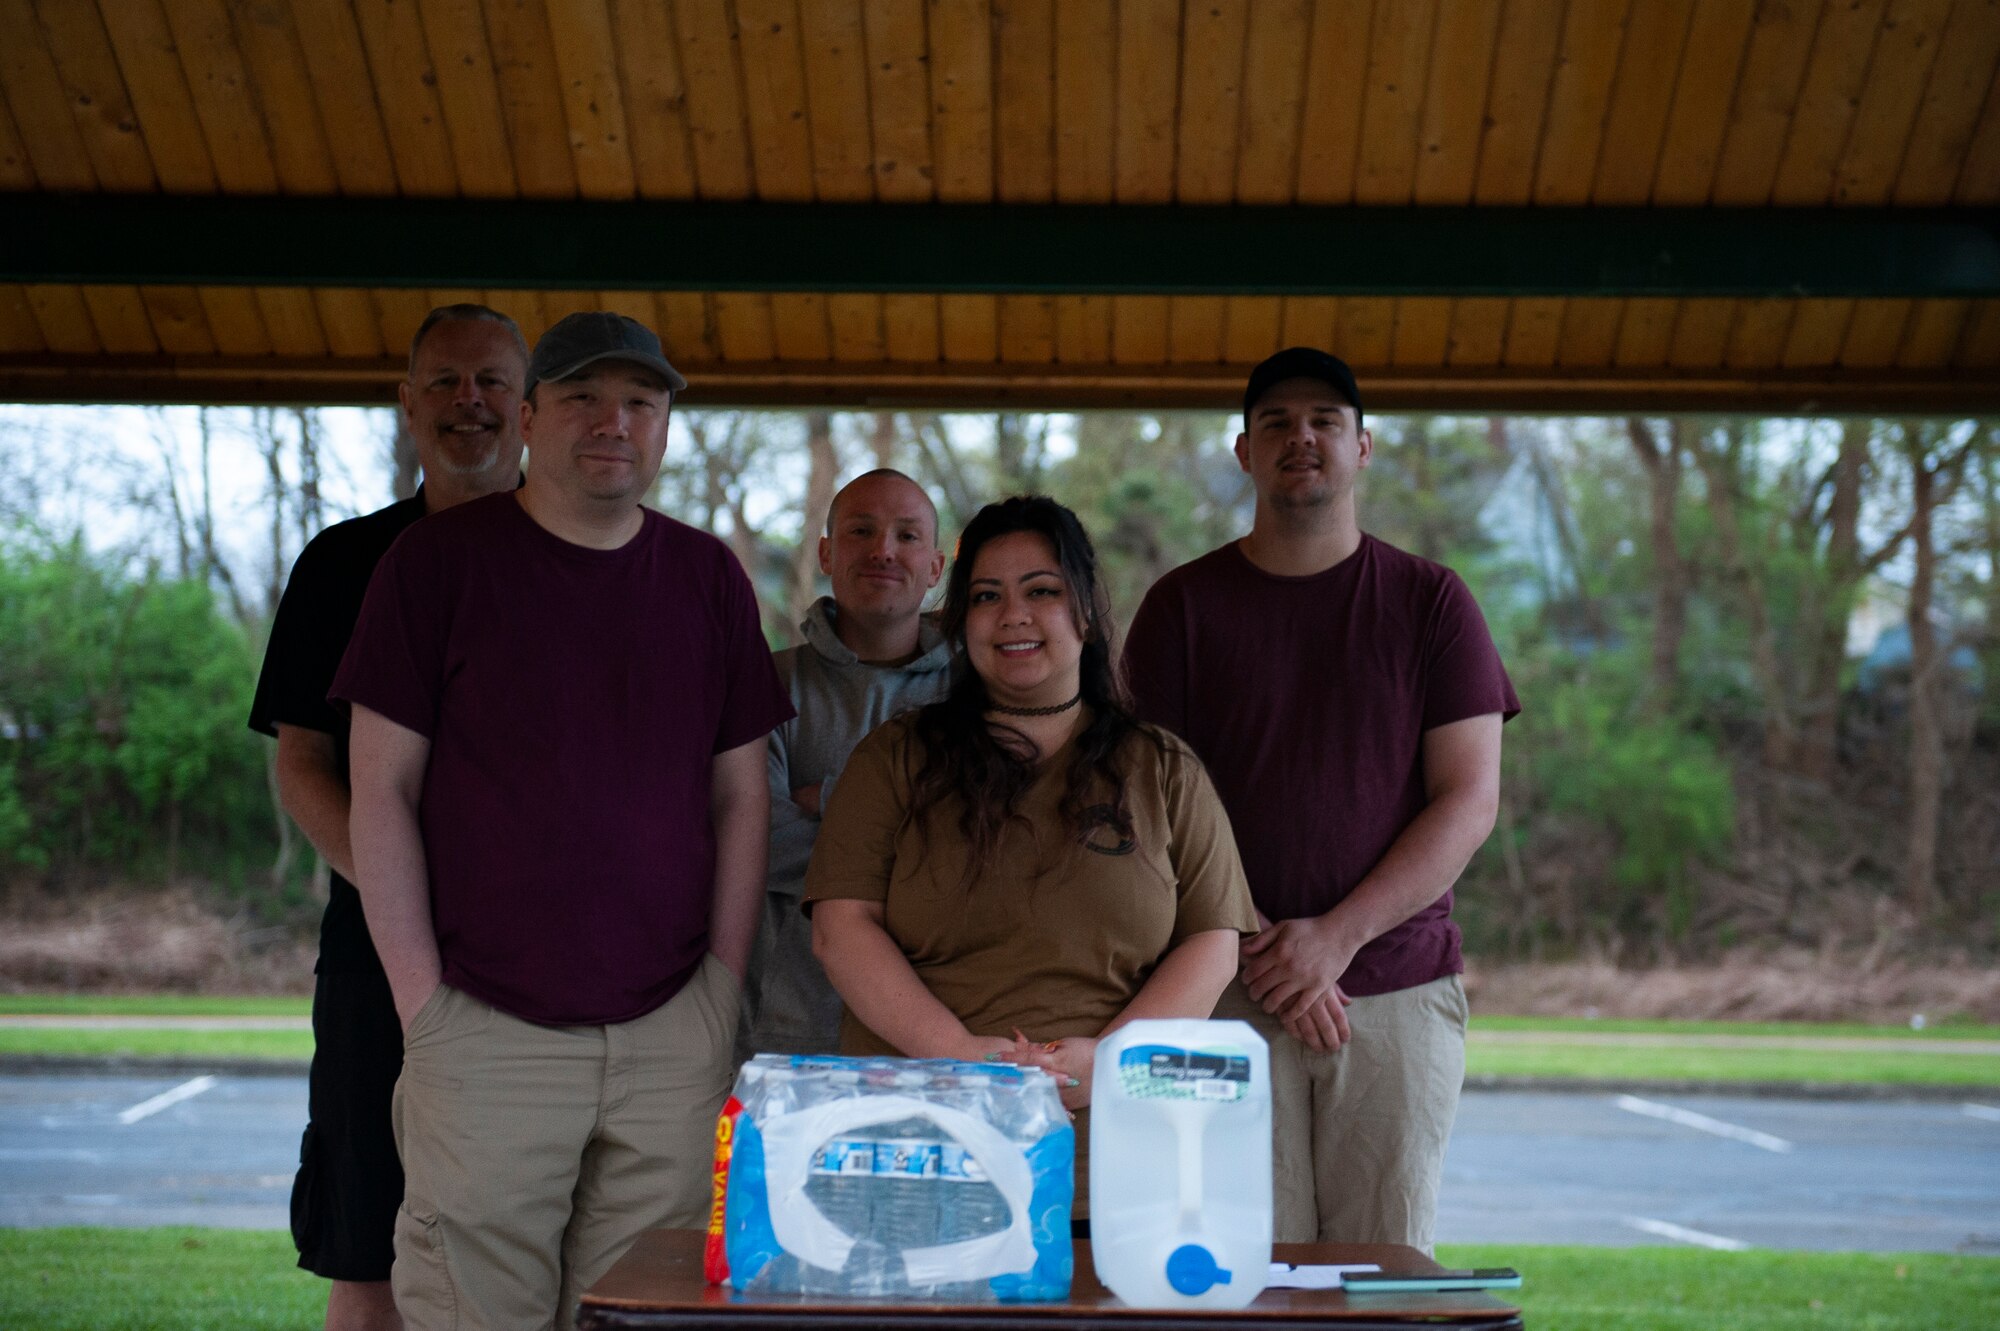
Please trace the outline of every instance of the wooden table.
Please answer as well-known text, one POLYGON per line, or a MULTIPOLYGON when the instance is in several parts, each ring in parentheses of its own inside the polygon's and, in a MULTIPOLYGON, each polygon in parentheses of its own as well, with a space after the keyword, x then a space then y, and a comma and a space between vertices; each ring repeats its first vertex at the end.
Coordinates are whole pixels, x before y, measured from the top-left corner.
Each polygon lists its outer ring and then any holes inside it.
MULTIPOLYGON (((807 1328, 811 1331, 858 1331, 862 1328, 919 1331, 1217 1331, 1223 1328, 1286 1329, 1320 1325, 1344 1331, 1406 1331, 1413 1324, 1445 1325, 1460 1331, 1521 1331, 1520 1309, 1489 1294, 1476 1292, 1350 1296, 1343 1291, 1267 1290, 1246 1309, 1233 1311, 1147 1310, 1126 1307, 1097 1282, 1087 1242, 1078 1242, 1071 1297, 1062 1303, 947 1305, 892 1301, 833 1302, 800 1296, 746 1295, 706 1284, 702 1267, 703 1235, 694 1230, 649 1231, 581 1300, 578 1331, 663 1331, 768 1331, 773 1328, 807 1328)), ((1293 1263, 1375 1263, 1387 1270, 1428 1272, 1439 1268, 1415 1249, 1396 1245, 1276 1245, 1273 1259, 1293 1263)))

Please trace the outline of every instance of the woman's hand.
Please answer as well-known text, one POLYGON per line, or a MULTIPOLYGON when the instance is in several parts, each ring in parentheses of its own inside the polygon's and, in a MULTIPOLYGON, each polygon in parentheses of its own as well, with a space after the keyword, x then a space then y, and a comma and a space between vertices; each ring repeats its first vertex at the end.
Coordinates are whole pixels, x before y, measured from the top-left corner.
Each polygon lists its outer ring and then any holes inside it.
POLYGON ((1091 1082, 1097 1039, 1093 1037, 1068 1037, 1043 1043, 1032 1042, 1017 1029, 1007 1059, 1019 1065, 1041 1068, 1055 1079, 1065 1108, 1074 1111, 1090 1104, 1091 1082))

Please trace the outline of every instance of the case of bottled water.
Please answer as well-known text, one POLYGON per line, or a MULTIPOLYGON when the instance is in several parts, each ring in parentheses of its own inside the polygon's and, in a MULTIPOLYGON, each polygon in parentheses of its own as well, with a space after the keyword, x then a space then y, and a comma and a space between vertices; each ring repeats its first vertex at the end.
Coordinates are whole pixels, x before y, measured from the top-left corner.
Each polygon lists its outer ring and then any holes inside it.
POLYGON ((1093 1069, 1089 1155, 1092 1253, 1098 1277, 1117 1297, 1137 1307, 1242 1307, 1262 1291, 1268 1277, 1272 1229, 1271 1107, 1268 1047, 1247 1022, 1138 1019, 1098 1042, 1093 1069))
POLYGON ((1073 1198, 1074 1130, 1048 1074, 1011 1065, 886 1058, 759 1055, 745 1064, 720 1120, 707 1254, 708 1279, 745 1291, 978 1302, 1056 1300, 1067 1296, 1071 1277, 1070 1212, 1073 1198))

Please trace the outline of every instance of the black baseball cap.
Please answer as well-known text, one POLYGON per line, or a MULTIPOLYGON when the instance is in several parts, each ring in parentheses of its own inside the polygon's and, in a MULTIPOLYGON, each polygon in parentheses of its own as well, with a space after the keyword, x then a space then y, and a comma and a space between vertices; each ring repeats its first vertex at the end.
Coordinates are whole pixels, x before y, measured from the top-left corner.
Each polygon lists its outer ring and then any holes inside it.
POLYGON ((1253 369, 1246 387, 1243 404, 1246 431, 1250 425, 1250 414, 1258 400, 1277 384, 1295 378, 1315 379, 1332 386, 1355 411, 1357 429, 1361 422, 1362 404, 1353 372, 1340 358, 1314 348, 1292 347, 1274 354, 1253 369))
POLYGON ((665 359, 659 338, 640 322, 613 312, 573 312, 548 329, 538 341, 529 362, 525 388, 531 391, 538 382, 568 379, 599 360, 614 359, 632 361, 661 374, 672 391, 679 392, 688 385, 684 377, 665 359))

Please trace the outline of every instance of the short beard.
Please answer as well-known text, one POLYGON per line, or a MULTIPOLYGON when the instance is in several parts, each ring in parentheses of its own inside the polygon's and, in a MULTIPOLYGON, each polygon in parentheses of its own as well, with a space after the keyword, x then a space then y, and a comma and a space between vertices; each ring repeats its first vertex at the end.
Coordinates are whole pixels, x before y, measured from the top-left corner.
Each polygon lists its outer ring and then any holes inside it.
POLYGON ((474 477, 482 475, 493 468, 497 461, 502 441, 496 436, 490 446, 478 458, 468 461, 463 459, 447 445, 441 450, 440 469, 447 474, 459 477, 474 477))

